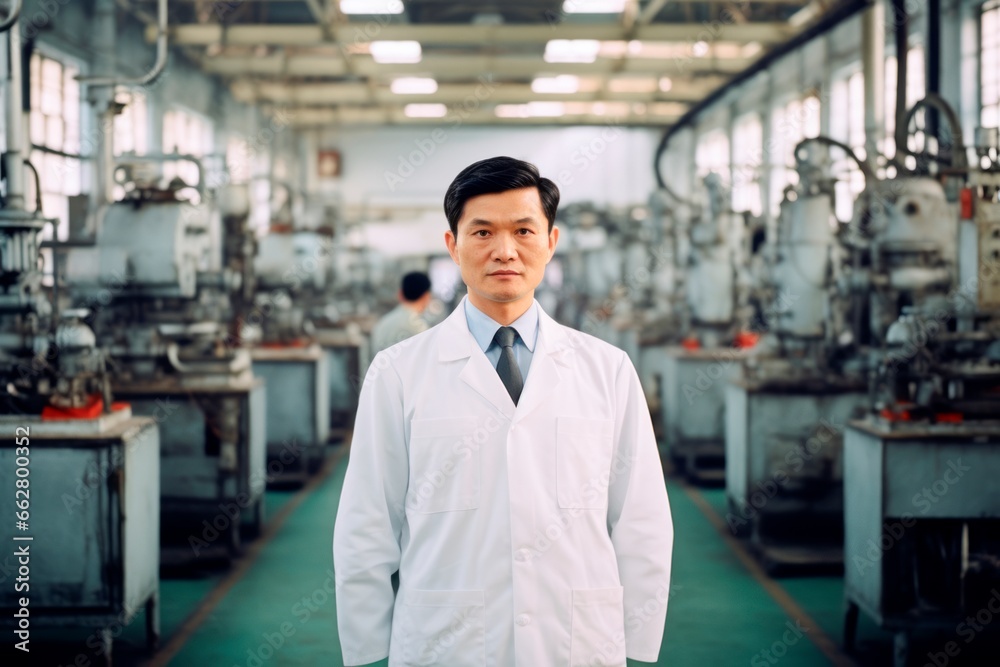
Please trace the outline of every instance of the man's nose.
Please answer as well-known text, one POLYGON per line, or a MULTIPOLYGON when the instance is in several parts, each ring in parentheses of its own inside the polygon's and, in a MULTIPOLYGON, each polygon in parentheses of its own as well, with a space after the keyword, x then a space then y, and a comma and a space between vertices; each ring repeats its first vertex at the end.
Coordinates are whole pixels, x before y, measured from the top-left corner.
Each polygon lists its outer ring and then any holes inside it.
POLYGON ((494 249, 494 258, 501 261, 509 261, 517 258, 517 253, 516 244, 512 236, 508 234, 497 234, 494 249))

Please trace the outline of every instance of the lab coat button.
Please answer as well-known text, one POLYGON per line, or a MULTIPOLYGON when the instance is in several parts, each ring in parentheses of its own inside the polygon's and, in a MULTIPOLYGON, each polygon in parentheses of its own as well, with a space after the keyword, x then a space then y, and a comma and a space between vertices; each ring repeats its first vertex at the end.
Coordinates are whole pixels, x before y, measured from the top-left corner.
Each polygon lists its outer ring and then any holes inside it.
POLYGON ((516 617, 515 622, 520 626, 527 626, 531 621, 530 615, 526 614, 520 614, 516 617))

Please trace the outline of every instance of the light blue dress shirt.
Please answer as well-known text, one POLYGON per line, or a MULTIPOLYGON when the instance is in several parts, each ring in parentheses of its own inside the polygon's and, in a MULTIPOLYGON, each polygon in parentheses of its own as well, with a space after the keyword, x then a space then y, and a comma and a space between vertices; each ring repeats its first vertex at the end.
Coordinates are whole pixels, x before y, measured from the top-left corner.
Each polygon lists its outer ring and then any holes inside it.
MULTIPOLYGON (((513 345, 513 350, 522 378, 526 382, 538 333, 538 303, 534 300, 528 310, 510 325, 519 333, 513 345)), ((502 326, 477 308, 466 297, 465 302, 465 314, 469 329, 479 346, 484 351, 492 366, 496 369, 501 353, 501 347, 492 341, 498 329, 502 326)))

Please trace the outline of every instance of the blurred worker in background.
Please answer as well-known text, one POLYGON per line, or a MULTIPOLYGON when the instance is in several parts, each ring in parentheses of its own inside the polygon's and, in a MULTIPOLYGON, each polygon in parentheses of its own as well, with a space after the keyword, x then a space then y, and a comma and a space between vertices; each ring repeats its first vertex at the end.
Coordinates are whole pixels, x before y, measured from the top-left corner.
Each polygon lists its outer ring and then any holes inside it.
POLYGON ((669 594, 673 529, 666 490, 648 407, 636 372, 624 351, 553 321, 533 297, 555 250, 560 231, 554 224, 559 198, 558 186, 526 161, 500 157, 475 163, 458 175, 445 196, 445 243, 468 288, 468 295, 444 322, 375 357, 364 381, 334 535, 337 613, 345 665, 363 665, 389 657, 389 665, 527 667, 626 666, 626 658, 654 663, 659 655, 669 594))
POLYGON ((398 297, 401 303, 378 321, 372 332, 372 355, 416 334, 428 330, 428 323, 421 317, 431 300, 431 283, 427 274, 422 272, 410 272, 403 277, 398 297))

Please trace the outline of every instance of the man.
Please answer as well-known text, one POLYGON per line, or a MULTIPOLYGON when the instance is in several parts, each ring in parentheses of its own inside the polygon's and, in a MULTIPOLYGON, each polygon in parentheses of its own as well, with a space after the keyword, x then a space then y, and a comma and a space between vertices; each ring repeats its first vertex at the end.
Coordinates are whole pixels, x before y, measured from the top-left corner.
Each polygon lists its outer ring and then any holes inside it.
POLYGON ((673 532, 667 497, 647 405, 637 375, 624 351, 558 324, 542 311, 532 296, 556 247, 560 230, 554 227, 559 189, 527 162, 501 157, 478 162, 462 171, 448 189, 444 204, 450 227, 444 241, 468 288, 468 295, 447 320, 376 357, 362 389, 350 459, 335 526, 334 553, 340 638, 346 665, 360 665, 389 657, 389 664, 494 667, 624 666, 627 659, 657 661, 667 605, 673 532), (398 570, 398 594, 390 580, 398 570))
POLYGON ((377 322, 372 332, 373 353, 376 353, 427 329, 428 325, 421 315, 427 307, 431 299, 431 285, 428 275, 422 272, 410 272, 403 277, 398 295, 399 304, 377 322))

